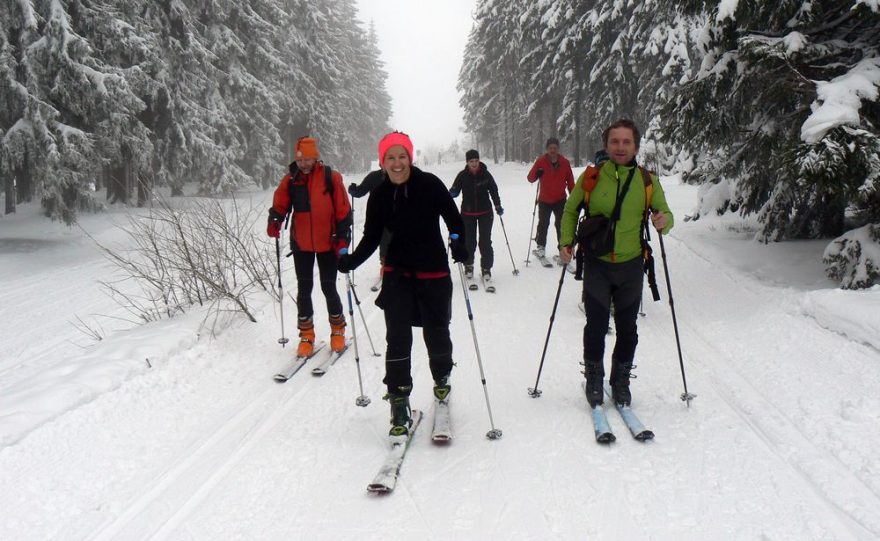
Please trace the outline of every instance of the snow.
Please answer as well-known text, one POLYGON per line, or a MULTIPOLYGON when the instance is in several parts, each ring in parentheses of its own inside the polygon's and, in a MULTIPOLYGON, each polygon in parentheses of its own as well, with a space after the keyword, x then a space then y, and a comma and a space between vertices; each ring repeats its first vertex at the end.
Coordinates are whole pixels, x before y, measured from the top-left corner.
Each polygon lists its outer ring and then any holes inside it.
POLYGON ((782 42, 784 43, 786 50, 786 55, 789 56, 806 48, 809 43, 809 41, 805 35, 796 31, 792 31, 782 38, 782 42))
MULTIPOLYGON (((724 215, 687 223, 681 218, 697 205, 697 188, 668 179, 663 183, 678 223, 664 239, 688 389, 697 395, 688 408, 679 398, 683 388, 659 245, 654 239, 662 302, 645 301, 633 388, 635 411, 658 436, 648 444, 632 441, 615 411, 608 414, 619 441, 606 448, 595 443, 580 380, 582 314, 578 311, 579 285, 566 274, 539 384, 543 397, 531 398, 561 272, 525 263, 535 190, 524 178, 530 164, 487 164, 500 186, 511 256, 496 220, 494 277, 498 293, 469 292, 487 386, 482 385, 463 295, 456 279, 452 328, 457 364, 452 379, 451 412, 455 439, 444 447, 429 442, 430 414, 414 440, 395 493, 380 498, 364 491, 384 459, 389 408, 382 400, 383 359, 374 356, 361 319, 357 318, 359 363, 369 407, 354 406, 360 391, 352 350, 320 380, 304 370, 283 386, 270 378, 293 354, 276 343, 281 331, 277 306, 268 297, 257 303, 258 324, 232 317, 212 337, 202 331, 200 314, 136 327, 94 315, 119 316, 119 308, 101 292, 96 280, 110 278, 112 270, 81 232, 43 220, 29 204, 0 220, 0 337, 0 508, 0 539, 589 539, 874 539, 880 536, 880 435, 878 291, 842 291, 825 278, 821 257, 826 241, 757 244, 753 232, 724 215), (102 329, 103 341, 91 342, 69 323, 78 317, 102 329), (501 440, 484 437, 490 427, 485 389, 501 440)), ((377 350, 383 352, 384 321, 369 289, 377 268, 375 257, 355 273, 365 321, 377 350)), ((430 413, 430 376, 419 332, 415 332, 413 405, 430 413)), ((82 227, 103 242, 120 242, 126 236, 112 227, 126 210, 114 208, 110 215, 85 216, 82 227)), ((323 300, 314 293, 318 336, 329 332, 323 300)), ((429 168, 449 183, 463 163, 429 168)), ((290 337, 294 308, 289 298, 284 312, 290 337)), ((286 261, 285 290, 294 290, 292 267, 286 261)), ((271 191, 247 194, 268 207, 271 191)), ((361 224, 365 200, 355 200, 356 222, 361 224)))
POLYGON ((812 112, 801 127, 801 139, 807 143, 816 143, 830 130, 840 125, 860 126, 860 111, 862 99, 873 101, 878 100, 878 86, 880 86, 880 58, 865 58, 859 62, 847 73, 828 81, 817 81, 817 100, 811 106, 812 112))
POLYGON ((716 22, 722 22, 728 18, 735 19, 735 12, 739 4, 739 0, 721 0, 718 6, 718 11, 716 17, 716 22))

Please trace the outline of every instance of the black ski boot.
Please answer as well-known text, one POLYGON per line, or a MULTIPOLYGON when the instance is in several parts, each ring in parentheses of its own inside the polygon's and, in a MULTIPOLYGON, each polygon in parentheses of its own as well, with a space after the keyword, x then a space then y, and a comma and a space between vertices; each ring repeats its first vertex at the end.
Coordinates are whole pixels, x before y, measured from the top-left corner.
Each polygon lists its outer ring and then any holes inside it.
POLYGON ((630 382, 632 366, 632 362, 626 363, 614 360, 612 364, 612 369, 610 379, 610 384, 613 398, 618 405, 625 406, 630 406, 632 398, 630 388, 630 382))
POLYGON ((449 394, 451 390, 451 386, 448 384, 448 380, 449 376, 447 375, 436 381, 433 390, 434 395, 437 400, 441 402, 447 402, 449 394))
POLYGON ((409 429, 412 423, 411 414, 411 408, 409 402, 409 394, 398 394, 388 393, 385 398, 390 402, 391 416, 391 423, 392 427, 389 432, 389 436, 407 436, 409 433, 409 429))
POLYGON ((603 405, 603 386, 604 372, 602 364, 587 360, 585 372, 586 380, 585 391, 586 397, 591 408, 603 405))

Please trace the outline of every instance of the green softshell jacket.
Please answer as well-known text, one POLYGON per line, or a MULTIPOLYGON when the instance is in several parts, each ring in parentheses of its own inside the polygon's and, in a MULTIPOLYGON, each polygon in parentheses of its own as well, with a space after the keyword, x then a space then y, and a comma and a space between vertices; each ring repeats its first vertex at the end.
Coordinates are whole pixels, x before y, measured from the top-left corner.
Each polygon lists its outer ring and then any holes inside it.
MULTIPOLYGON (((646 193, 641 171, 635 166, 620 166, 609 160, 601 166, 597 183, 590 195, 589 212, 591 216, 603 215, 609 217, 613 210, 618 193, 623 187, 631 169, 636 168, 630 187, 622 203, 621 217, 616 226, 614 249, 613 253, 599 258, 605 261, 622 263, 633 259, 642 255, 641 247, 640 228, 645 206, 646 193)), ((574 245, 579 213, 585 198, 584 183, 584 172, 578 178, 574 188, 567 200, 564 209, 561 224, 560 246, 574 245)), ((667 215, 667 224, 661 233, 666 234, 673 228, 674 220, 658 178, 652 174, 653 190, 651 206, 667 215)))

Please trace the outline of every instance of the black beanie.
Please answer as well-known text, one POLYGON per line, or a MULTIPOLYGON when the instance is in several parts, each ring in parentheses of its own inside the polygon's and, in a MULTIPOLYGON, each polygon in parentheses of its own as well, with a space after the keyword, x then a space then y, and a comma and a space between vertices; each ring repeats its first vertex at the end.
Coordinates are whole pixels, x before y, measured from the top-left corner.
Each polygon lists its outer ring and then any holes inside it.
POLYGON ((479 159, 479 155, 478 151, 474 149, 471 149, 466 152, 466 161, 468 161, 472 159, 479 159))

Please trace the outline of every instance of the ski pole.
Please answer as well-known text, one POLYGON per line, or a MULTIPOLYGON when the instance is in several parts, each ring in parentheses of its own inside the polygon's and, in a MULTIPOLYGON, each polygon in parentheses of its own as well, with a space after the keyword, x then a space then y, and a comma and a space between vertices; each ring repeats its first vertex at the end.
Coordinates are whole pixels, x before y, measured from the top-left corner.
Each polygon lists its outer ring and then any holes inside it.
MULTIPOLYGON (((350 273, 345 273, 347 284, 347 294, 349 318, 352 324, 352 338, 355 354, 355 361, 357 372, 360 394, 356 400, 356 406, 364 407, 370 404, 370 399, 364 394, 360 362, 355 319, 354 314, 352 298, 353 285, 350 273)), ((349 249, 343 248, 338 252, 341 254, 347 254, 349 249)))
POLYGON ((281 325, 281 338, 278 339, 278 343, 285 347, 289 340, 285 335, 285 331, 283 307, 283 289, 281 273, 280 254, 280 242, 277 236, 275 239, 277 269, 279 294, 279 305, 281 325))
POLYGON ((513 256, 510 247, 508 238, 504 224, 503 217, 500 215, 498 215, 501 224, 503 233, 505 237, 505 240, 510 258, 512 263, 513 268, 512 275, 518 275, 519 271, 516 267, 513 256))
POLYGON ((376 350, 373 343, 370 332, 365 319, 361 306, 361 304, 356 292, 356 288, 352 282, 352 294, 359 312, 366 331, 371 348, 373 356, 379 357, 380 355, 376 350))
POLYGON ((531 244, 532 239, 533 241, 532 232, 534 229, 535 216, 538 203, 539 192, 540 184, 540 178, 536 185, 536 192, 531 224, 530 227, 530 236, 527 251, 527 259, 525 262, 527 266, 530 264, 531 244))
MULTIPOLYGON (((502 434, 502 430, 495 427, 489 399, 486 381, 475 329, 473 314, 468 293, 463 264, 457 263, 462 288, 464 296, 472 333, 478 365, 490 422, 491 429, 487 432, 486 437, 493 440, 501 438, 502 434)), ((454 233, 449 237, 452 239, 457 239, 458 235, 454 233)))
MULTIPOLYGON (((688 392, 684 366, 676 317, 670 279, 668 269, 666 253, 662 233, 658 231, 658 237, 660 242, 661 254, 664 268, 664 272, 672 317, 678 355, 684 388, 684 392, 680 397, 682 401, 686 401, 688 408, 690 404, 690 401, 696 397, 696 395, 688 392)), ((653 214, 656 212, 654 208, 649 210, 653 214)))
POLYGON ((544 363, 548 345, 558 305, 565 276, 567 272, 567 265, 563 265, 558 287, 553 306, 549 322, 549 326, 545 340, 539 366, 536 382, 534 387, 528 389, 530 395, 534 398, 540 397, 542 393, 538 388, 538 384, 540 379, 542 370, 544 363))

